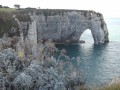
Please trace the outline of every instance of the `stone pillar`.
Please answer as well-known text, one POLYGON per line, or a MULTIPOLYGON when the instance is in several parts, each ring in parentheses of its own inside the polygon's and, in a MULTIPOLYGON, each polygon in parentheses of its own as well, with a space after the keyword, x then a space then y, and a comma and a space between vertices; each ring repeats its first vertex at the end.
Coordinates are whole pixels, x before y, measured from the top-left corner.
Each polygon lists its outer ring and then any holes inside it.
POLYGON ((34 13, 33 16, 31 16, 32 21, 30 25, 29 26, 28 34, 27 37, 29 41, 30 46, 31 46, 30 50, 31 50, 33 56, 36 57, 37 57, 37 35, 36 22, 36 17, 35 19, 36 15, 34 13))

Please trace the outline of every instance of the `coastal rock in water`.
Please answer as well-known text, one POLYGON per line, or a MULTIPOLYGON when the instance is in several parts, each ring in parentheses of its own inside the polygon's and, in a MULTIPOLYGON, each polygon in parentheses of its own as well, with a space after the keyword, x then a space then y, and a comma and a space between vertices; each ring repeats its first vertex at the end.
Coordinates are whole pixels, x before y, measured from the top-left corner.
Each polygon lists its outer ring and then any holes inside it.
POLYGON ((33 19, 33 23, 30 25, 30 29, 34 29, 32 30, 37 31, 37 37, 38 41, 40 39, 44 40, 51 39, 58 43, 64 43, 68 42, 68 41, 72 43, 77 42, 79 42, 79 40, 82 34, 86 29, 90 29, 94 40, 94 43, 97 44, 102 43, 109 42, 108 35, 108 31, 107 26, 103 18, 103 15, 100 13, 96 13, 98 12, 83 10, 79 11, 70 10, 72 11, 67 11, 60 13, 62 14, 56 15, 51 15, 46 16, 42 14, 37 15, 33 14, 32 19, 33 19))

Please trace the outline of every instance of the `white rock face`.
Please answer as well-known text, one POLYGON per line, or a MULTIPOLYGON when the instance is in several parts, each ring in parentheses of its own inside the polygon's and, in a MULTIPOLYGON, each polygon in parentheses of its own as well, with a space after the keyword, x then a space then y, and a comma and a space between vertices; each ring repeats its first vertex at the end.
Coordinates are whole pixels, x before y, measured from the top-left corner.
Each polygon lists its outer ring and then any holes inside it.
POLYGON ((70 10, 72 11, 65 11, 58 15, 47 15, 47 17, 44 13, 36 15, 35 16, 35 12, 31 17, 32 22, 30 23, 28 31, 28 35, 27 36, 31 43, 34 43, 34 47, 37 43, 37 40, 41 40, 40 39, 44 40, 51 39, 57 43, 62 43, 71 42, 69 43, 79 42, 79 40, 82 34, 86 29, 90 29, 94 40, 94 43, 97 44, 102 43, 109 42, 108 33, 107 25, 106 24, 101 13, 97 13, 93 11, 81 10, 83 11, 76 11, 70 10))
POLYGON ((67 42, 78 42, 82 34, 86 29, 90 29, 92 33, 93 39, 94 37, 94 42, 95 44, 104 43, 109 41, 108 36, 108 32, 106 24, 103 18, 102 14, 94 12, 94 11, 71 11, 67 12, 62 15, 46 16, 42 15, 38 15, 35 17, 36 21, 37 37, 37 39, 44 39, 42 40, 50 39, 55 40, 53 41, 62 43, 67 42))

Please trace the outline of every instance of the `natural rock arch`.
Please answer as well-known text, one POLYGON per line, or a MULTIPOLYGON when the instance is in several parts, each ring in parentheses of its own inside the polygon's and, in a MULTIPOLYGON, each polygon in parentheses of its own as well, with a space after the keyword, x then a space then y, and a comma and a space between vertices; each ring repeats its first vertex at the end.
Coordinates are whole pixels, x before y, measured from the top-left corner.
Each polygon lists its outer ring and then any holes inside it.
POLYGON ((55 40, 53 41, 62 43, 69 42, 79 42, 79 39, 81 35, 86 29, 90 29, 91 30, 95 45, 96 44, 107 42, 109 41, 108 38, 108 32, 107 27, 104 21, 102 14, 94 12, 87 11, 83 11, 75 12, 77 11, 73 11, 69 12, 64 13, 64 15, 47 16, 46 20, 44 15, 40 15, 36 17, 37 23, 38 39, 50 39, 48 38, 55 40), (81 13, 85 13, 83 14, 81 13), (85 14, 86 13, 86 16, 85 14))
POLYGON ((101 28, 99 24, 94 21, 90 20, 92 21, 83 22, 80 24, 86 23, 86 26, 81 25, 83 26, 80 27, 84 27, 80 29, 82 30, 78 30, 81 32, 78 32, 78 33, 79 39, 83 33, 88 29, 90 30, 95 44, 104 43, 105 41, 104 35, 105 36, 104 32, 101 28), (84 29, 83 30, 83 28, 84 28, 84 29))
POLYGON ((81 43, 89 43, 93 44, 94 42, 94 40, 90 29, 86 29, 80 36, 79 41, 81 43))
MULTIPOLYGON (((69 11, 65 11, 61 13, 63 14, 55 15, 51 15, 45 16, 44 14, 40 14, 36 15, 35 12, 32 16, 31 14, 34 23, 35 24, 31 25, 30 26, 31 31, 32 29, 37 32, 37 40, 41 39, 44 40, 51 39, 57 43, 62 43, 71 42, 69 43, 79 42, 79 40, 82 34, 86 29, 90 29, 94 40, 94 43, 97 44, 102 43, 109 42, 108 33, 107 25, 106 24, 103 18, 103 15, 99 13, 94 12, 94 11, 81 10, 76 11, 73 10, 69 11)), ((30 31, 29 29, 28 31, 30 31)), ((34 40, 33 38, 32 40, 34 40)), ((35 39, 36 41, 36 38, 35 39)))

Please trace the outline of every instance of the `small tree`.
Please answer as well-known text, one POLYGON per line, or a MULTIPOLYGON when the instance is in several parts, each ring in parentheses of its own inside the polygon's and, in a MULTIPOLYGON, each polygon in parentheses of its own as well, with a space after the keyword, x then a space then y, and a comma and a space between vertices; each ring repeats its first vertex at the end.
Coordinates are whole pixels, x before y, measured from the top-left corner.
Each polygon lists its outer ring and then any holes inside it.
POLYGON ((3 8, 10 8, 7 6, 3 6, 3 8))
POLYGON ((0 5, 0 8, 2 8, 2 5, 0 5))
POLYGON ((20 5, 16 4, 15 3, 14 8, 19 9, 20 9, 20 5))

